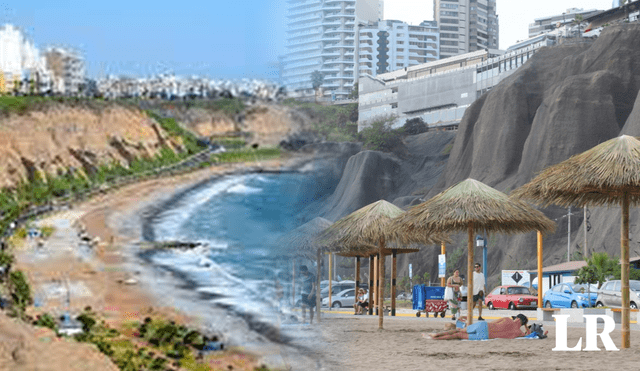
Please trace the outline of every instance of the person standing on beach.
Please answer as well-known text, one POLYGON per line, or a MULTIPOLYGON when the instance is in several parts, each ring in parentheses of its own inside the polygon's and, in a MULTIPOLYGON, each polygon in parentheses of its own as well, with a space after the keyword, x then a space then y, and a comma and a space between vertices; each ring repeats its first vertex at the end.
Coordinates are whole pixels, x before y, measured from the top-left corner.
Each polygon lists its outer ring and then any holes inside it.
POLYGON ((482 317, 482 312, 484 300, 485 284, 485 279, 484 275, 481 271, 481 263, 476 263, 474 267, 473 278, 473 305, 472 310, 477 304, 479 314, 478 321, 485 321, 482 317))
POLYGON ((301 293, 302 301, 301 306, 303 317, 303 322, 306 322, 306 311, 307 307, 309 308, 310 324, 313 322, 314 314, 314 309, 312 309, 316 306, 315 283, 315 277, 309 271, 306 265, 302 265, 300 269, 302 276, 301 293))
POLYGON ((462 285, 462 278, 460 277, 460 273, 457 268, 453 273, 453 275, 448 278, 446 285, 447 288, 451 289, 453 293, 452 298, 448 298, 449 307, 452 313, 452 318, 455 322, 456 318, 456 314, 458 313, 461 296, 460 288, 462 285))
POLYGON ((526 326, 528 322, 528 318, 522 314, 509 318, 505 317, 492 322, 481 321, 468 326, 467 328, 461 328, 438 333, 426 334, 422 334, 423 338, 437 340, 482 340, 502 338, 503 339, 513 339, 525 336, 530 333, 530 329, 526 326), (524 325, 525 331, 520 330, 524 325))

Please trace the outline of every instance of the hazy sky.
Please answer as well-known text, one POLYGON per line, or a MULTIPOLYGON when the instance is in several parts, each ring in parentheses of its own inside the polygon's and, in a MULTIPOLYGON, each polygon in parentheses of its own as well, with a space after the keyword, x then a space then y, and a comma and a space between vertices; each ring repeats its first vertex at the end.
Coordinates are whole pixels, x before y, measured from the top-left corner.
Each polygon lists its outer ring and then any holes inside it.
MULTIPOLYGON (((497 12, 499 16, 500 36, 499 45, 501 49, 505 49, 518 41, 528 38, 528 25, 538 18, 552 15, 561 14, 570 8, 595 9, 607 10, 611 8, 612 0, 497 0, 497 12)), ((419 24, 422 20, 433 20, 433 0, 385 0, 384 9, 384 18, 401 20, 413 24, 419 24)))
MULTIPOLYGON (((40 49, 50 44, 62 44, 76 47, 84 51, 89 77, 99 77, 109 73, 144 76, 170 70, 183 75, 195 74, 224 78, 257 77, 277 79, 276 61, 284 52, 286 0, 209 0, 181 1, 116 0, 102 1, 74 0, 0 0, 0 23, 11 23, 21 27, 40 49)), ((534 18, 561 13, 571 7, 609 9, 613 0, 498 0, 497 5, 500 22, 500 47, 504 49, 527 36, 527 26, 534 18)), ((433 19, 433 0, 385 0, 385 19, 397 19, 415 24, 427 19, 433 19)))

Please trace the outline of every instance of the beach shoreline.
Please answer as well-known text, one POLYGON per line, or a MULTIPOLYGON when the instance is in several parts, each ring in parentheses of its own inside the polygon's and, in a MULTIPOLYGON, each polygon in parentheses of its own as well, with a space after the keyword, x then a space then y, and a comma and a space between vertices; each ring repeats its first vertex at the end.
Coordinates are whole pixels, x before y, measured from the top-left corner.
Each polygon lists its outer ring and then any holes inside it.
MULTIPOLYGON (((37 221, 37 225, 56 225, 54 236, 41 247, 29 243, 16 251, 17 261, 16 268, 25 270, 36 292, 42 293, 45 286, 58 285, 60 290, 67 286, 73 294, 69 308, 65 308, 64 298, 58 297, 43 301, 41 294, 39 307, 29 309, 32 316, 49 311, 56 315, 67 309, 72 313, 78 313, 87 306, 104 315, 106 321, 116 326, 126 321, 140 321, 152 314, 200 329, 206 333, 225 334, 221 330, 207 326, 200 313, 210 310, 202 306, 201 311, 189 312, 160 296, 158 275, 152 267, 144 266, 137 256, 141 249, 138 243, 144 239, 142 227, 144 218, 148 217, 172 199, 223 176, 265 172, 288 172, 298 169, 311 161, 312 156, 294 156, 284 159, 245 164, 241 163, 216 166, 168 178, 154 179, 126 186, 75 205, 69 210, 50 215, 37 221), (100 242, 88 254, 80 252, 81 242, 77 235, 82 229, 93 239, 97 237, 100 242)), ((245 338, 228 339, 231 345, 241 346, 240 351, 246 352, 252 361, 247 364, 247 370, 264 363, 273 368, 289 368, 291 364, 299 363, 295 358, 306 358, 294 349, 286 349, 254 336, 245 338)), ((171 277, 166 277, 165 283, 171 281, 171 277)), ((302 359, 303 365, 310 361, 302 359)))

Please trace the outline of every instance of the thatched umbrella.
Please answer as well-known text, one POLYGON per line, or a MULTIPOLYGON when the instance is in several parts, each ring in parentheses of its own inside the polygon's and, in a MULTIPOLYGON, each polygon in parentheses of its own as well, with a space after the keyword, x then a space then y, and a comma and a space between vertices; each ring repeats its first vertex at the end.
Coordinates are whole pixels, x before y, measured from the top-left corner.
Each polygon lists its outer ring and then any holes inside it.
POLYGON ((528 199, 543 206, 554 204, 562 206, 574 205, 581 207, 588 205, 620 204, 622 208, 621 217, 621 246, 622 316, 622 348, 630 348, 629 326, 629 205, 640 203, 640 141, 633 137, 624 135, 605 142, 593 148, 546 169, 531 181, 513 192, 512 196, 528 199))
MULTIPOLYGON (((410 209, 404 214, 393 221, 388 228, 394 238, 403 243, 415 242, 424 243, 429 243, 431 234, 468 231, 468 299, 473 292, 474 236, 474 230, 484 229, 488 232, 513 233, 523 233, 538 230, 545 232, 554 231, 554 223, 540 212, 532 208, 522 201, 510 199, 507 195, 492 188, 476 180, 468 179, 448 189, 429 200, 410 209)), ((468 324, 472 324, 472 305, 468 305, 468 324)))
MULTIPOLYGON (((387 244, 383 250, 383 256, 392 255, 392 272, 391 277, 392 281, 391 288, 391 315, 395 317, 396 311, 396 287, 397 265, 397 254, 418 252, 420 249, 393 243, 390 246, 387 244)), ((367 246, 347 246, 337 251, 337 255, 356 258, 356 291, 357 293, 359 283, 360 257, 370 258, 370 269, 375 255, 380 256, 380 249, 372 245, 367 246)), ((370 270, 369 295, 369 303, 373 303, 372 289, 373 285, 373 274, 370 270)), ((372 304, 369 307, 369 314, 372 314, 372 304)), ((380 279, 378 279, 378 291, 380 286, 380 279)), ((382 271, 382 276, 385 274, 382 271)), ((379 271, 379 277, 381 276, 379 271)))
MULTIPOLYGON (((320 307, 321 303, 320 280, 321 257, 322 249, 328 247, 317 240, 318 235, 328 228, 332 223, 328 220, 320 217, 316 217, 310 221, 296 228, 278 239, 278 244, 284 247, 283 254, 295 257, 300 257, 312 260, 316 257, 318 270, 316 280, 316 301, 318 317, 318 321, 320 321, 320 307)), ((293 275, 295 281, 295 261, 293 275)), ((295 283, 293 288, 295 301, 295 283)))
POLYGON ((390 238, 385 227, 391 220, 403 214, 403 210, 392 204, 384 200, 379 200, 360 209, 337 221, 323 233, 321 237, 333 245, 338 245, 348 249, 355 248, 367 249, 367 246, 373 245, 377 245, 380 256, 379 263, 379 271, 380 283, 377 298, 379 317, 379 329, 383 329, 384 267, 384 256, 390 252, 386 247, 386 241, 390 238))

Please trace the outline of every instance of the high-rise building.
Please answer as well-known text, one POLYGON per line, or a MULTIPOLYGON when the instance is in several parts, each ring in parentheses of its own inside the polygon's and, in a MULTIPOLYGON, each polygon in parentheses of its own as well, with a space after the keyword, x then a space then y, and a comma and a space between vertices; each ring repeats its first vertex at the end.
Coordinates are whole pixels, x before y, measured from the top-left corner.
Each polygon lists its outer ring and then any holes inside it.
POLYGON ((359 75, 369 74, 373 76, 407 67, 434 61, 439 59, 439 32, 435 21, 424 21, 418 27, 396 20, 384 20, 360 27, 358 35, 359 41, 358 57, 359 61, 359 75))
POLYGON ((286 46, 287 50, 284 67, 284 81, 288 91, 303 94, 314 94, 312 76, 314 70, 323 74, 322 89, 325 96, 345 97, 352 92, 355 76, 356 50, 355 37, 357 24, 377 21, 380 15, 381 0, 287 0, 288 6, 287 21, 288 25, 286 46))
POLYGON ((498 16, 496 10, 496 0, 434 0, 434 16, 439 25, 440 33, 440 58, 446 58, 456 55, 480 50, 493 49, 499 49, 499 33, 498 16))
POLYGON ((27 40, 21 31, 16 27, 10 24, 6 24, 0 28, 0 70, 4 83, 4 88, 0 88, 4 92, 8 92, 14 89, 17 81, 23 80, 23 75, 29 75, 45 71, 45 66, 44 59, 41 58, 38 50, 31 41, 27 40))
POLYGON ((586 10, 575 8, 571 8, 560 14, 535 19, 533 23, 529 24, 529 38, 552 31, 566 24, 572 23, 576 18, 578 16, 585 18, 601 13, 603 11, 594 9, 586 10))

